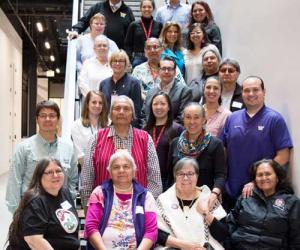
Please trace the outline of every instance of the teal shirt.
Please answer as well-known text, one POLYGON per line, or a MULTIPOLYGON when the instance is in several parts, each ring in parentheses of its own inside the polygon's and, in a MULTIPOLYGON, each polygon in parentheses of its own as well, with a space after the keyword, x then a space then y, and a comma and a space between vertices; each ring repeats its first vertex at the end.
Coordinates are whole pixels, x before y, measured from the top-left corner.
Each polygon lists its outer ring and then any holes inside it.
POLYGON ((57 137, 55 141, 51 143, 47 142, 40 134, 36 134, 17 145, 16 150, 13 156, 10 168, 6 193, 6 202, 10 212, 14 213, 18 206, 23 194, 27 189, 38 161, 45 157, 54 157, 60 161, 65 172, 65 184, 75 199, 76 194, 76 187, 78 180, 77 160, 75 156, 72 144, 65 141, 58 137, 57 137))

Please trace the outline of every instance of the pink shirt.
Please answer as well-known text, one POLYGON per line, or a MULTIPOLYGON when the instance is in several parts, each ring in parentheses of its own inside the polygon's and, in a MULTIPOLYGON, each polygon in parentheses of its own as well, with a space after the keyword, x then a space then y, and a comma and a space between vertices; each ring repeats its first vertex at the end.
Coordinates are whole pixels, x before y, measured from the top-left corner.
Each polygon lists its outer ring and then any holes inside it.
POLYGON ((222 131, 226 121, 228 117, 231 113, 232 112, 228 110, 221 106, 219 106, 219 107, 217 110, 214 115, 213 115, 208 119, 207 120, 206 126, 206 130, 210 132, 213 136, 218 137, 219 137, 222 131))

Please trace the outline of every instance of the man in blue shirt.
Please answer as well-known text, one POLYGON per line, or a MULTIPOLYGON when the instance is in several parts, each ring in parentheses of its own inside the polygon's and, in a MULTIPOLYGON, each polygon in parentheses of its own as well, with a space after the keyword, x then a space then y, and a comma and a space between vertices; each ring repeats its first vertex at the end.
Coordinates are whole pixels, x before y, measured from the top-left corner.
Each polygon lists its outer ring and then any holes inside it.
POLYGON ((227 152, 228 178, 225 185, 224 202, 225 208, 230 209, 234 204, 236 200, 241 193, 245 196, 251 195, 254 183, 250 182, 249 168, 255 162, 262 159, 273 159, 283 166, 289 162, 290 150, 293 146, 285 121, 279 113, 265 106, 264 102, 265 98, 265 93, 264 82, 260 77, 250 76, 245 79, 242 85, 242 96, 246 108, 235 112, 229 117, 225 125, 221 137, 227 152))
POLYGON ((186 4, 181 3, 180 0, 169 0, 169 2, 165 5, 159 8, 156 13, 155 20, 164 24, 169 21, 173 21, 179 23, 182 29, 183 28, 187 27, 190 19, 190 6, 186 4))

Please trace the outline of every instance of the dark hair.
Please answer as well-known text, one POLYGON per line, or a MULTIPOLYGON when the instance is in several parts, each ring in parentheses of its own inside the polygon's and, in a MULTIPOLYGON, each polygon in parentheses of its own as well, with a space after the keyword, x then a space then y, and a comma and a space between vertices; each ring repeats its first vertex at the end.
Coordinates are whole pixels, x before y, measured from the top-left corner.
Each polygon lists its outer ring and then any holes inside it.
POLYGON ((108 105, 106 99, 106 98, 102 92, 98 91, 89 91, 87 94, 85 99, 84 102, 81 114, 81 118, 83 126, 85 127, 89 127, 91 124, 90 125, 89 112, 89 103, 92 96, 92 95, 96 95, 101 97, 103 106, 102 105, 102 110, 100 114, 98 120, 99 125, 100 123, 101 128, 107 127, 108 123, 108 105))
POLYGON ((195 5, 201 5, 205 10, 207 14, 207 16, 205 20, 204 21, 204 22, 209 24, 214 23, 214 17, 210 7, 206 2, 202 1, 197 1, 193 3, 191 9, 191 17, 189 26, 190 26, 194 23, 196 22, 193 17, 193 14, 192 14, 195 7, 195 5))
POLYGON ((56 114, 58 119, 60 118, 60 110, 58 106, 54 101, 49 100, 46 100, 39 102, 36 107, 36 118, 38 118, 40 111, 45 108, 47 109, 51 109, 51 110, 55 111, 56 114))
MULTIPOLYGON (((245 81, 251 78, 259 80, 261 82, 261 86, 262 90, 265 90, 265 86, 264 82, 262 78, 258 76, 252 75, 253 76, 249 76, 244 79, 243 82, 244 84, 245 81)), ((243 88, 243 84, 242 85, 242 90, 243 88)))
POLYGON ((170 61, 174 63, 174 67, 172 68, 176 69, 176 64, 175 60, 171 57, 170 56, 166 56, 162 58, 161 59, 159 63, 159 68, 160 66, 160 62, 163 61, 170 61))
POLYGON ((195 48, 194 44, 191 40, 190 38, 192 31, 196 28, 200 28, 203 34, 203 37, 201 47, 202 48, 208 45, 208 39, 207 34, 204 28, 204 25, 200 23, 193 23, 189 28, 188 34, 187 49, 189 50, 193 50, 195 48))
POLYGON ((230 58, 227 58, 223 60, 219 66, 219 68, 220 70, 222 66, 226 65, 230 65, 235 68, 236 71, 240 73, 241 73, 241 71, 239 63, 234 59, 230 58))
POLYGON ((35 169, 30 183, 27 190, 24 194, 17 209, 14 214, 12 222, 9 227, 8 238, 9 243, 11 247, 17 246, 19 241, 23 236, 21 235, 22 229, 22 222, 21 217, 23 209, 35 198, 42 194, 47 193, 42 185, 42 178, 46 169, 50 163, 54 163, 62 169, 63 169, 61 164, 59 160, 52 158, 48 157, 43 159, 38 162, 35 169))
MULTIPOLYGON (((218 76, 211 76, 207 78, 204 83, 203 88, 203 93, 204 93, 205 89, 205 87, 208 81, 212 79, 216 80, 216 82, 217 80, 219 84, 221 89, 221 93, 222 94, 223 89, 223 85, 220 80, 218 76)), ((220 95, 220 96, 218 100, 218 104, 221 105, 222 103, 222 95, 220 95)), ((206 103, 206 99, 204 94, 203 95, 203 98, 202 103, 204 104, 206 103)))
POLYGON ((156 8, 154 0, 141 0, 140 5, 140 10, 142 8, 143 2, 148 1, 150 1, 154 11, 155 7, 156 8))
POLYGON ((167 41, 166 40, 166 34, 169 29, 169 28, 173 26, 177 28, 178 32, 178 36, 176 41, 173 47, 173 51, 180 50, 182 42, 182 38, 181 29, 180 25, 176 22, 172 21, 169 21, 165 23, 162 29, 160 34, 160 38, 163 43, 165 48, 169 48, 169 45, 167 41))
POLYGON ((265 163, 272 167, 278 179, 278 182, 276 186, 276 191, 279 191, 284 190, 290 193, 294 193, 294 192, 287 178, 286 171, 283 166, 281 166, 275 161, 271 159, 263 159, 261 160, 256 162, 252 165, 250 169, 250 173, 251 179, 255 181, 256 175, 257 170, 260 165, 265 163))
POLYGON ((158 96, 163 96, 166 98, 169 108, 167 115, 168 116, 166 124, 166 128, 168 128, 172 126, 173 118, 171 101, 169 96, 165 92, 159 91, 161 92, 156 93, 151 100, 150 105, 150 111, 146 126, 145 125, 144 130, 148 131, 149 133, 152 132, 153 128, 154 127, 156 122, 156 118, 153 112, 152 106, 154 99, 158 96))

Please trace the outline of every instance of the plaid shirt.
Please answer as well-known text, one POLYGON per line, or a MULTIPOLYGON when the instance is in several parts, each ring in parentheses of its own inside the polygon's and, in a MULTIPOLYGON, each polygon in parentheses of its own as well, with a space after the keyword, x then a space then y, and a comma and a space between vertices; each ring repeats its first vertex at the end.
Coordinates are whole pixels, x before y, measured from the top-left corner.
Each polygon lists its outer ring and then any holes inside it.
MULTIPOLYGON (((85 206, 93 190, 95 177, 95 174, 93 158, 97 142, 98 136, 97 132, 89 141, 84 158, 84 162, 81 174, 81 182, 80 191, 83 204, 85 206)), ((148 135, 148 143, 147 166, 147 174, 148 189, 156 199, 162 192, 162 187, 160 171, 158 158, 152 138, 148 135)), ((111 126, 107 137, 113 137, 113 141, 115 145, 116 149, 127 149, 131 154, 131 149, 133 145, 133 129, 130 125, 130 127, 127 138, 122 138, 117 135, 115 128, 111 126)))

